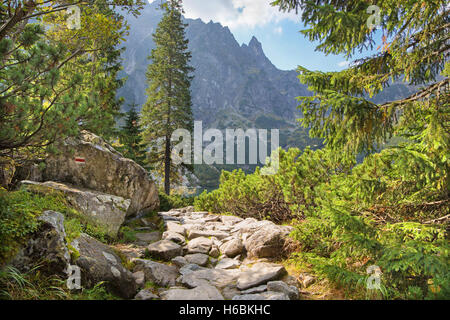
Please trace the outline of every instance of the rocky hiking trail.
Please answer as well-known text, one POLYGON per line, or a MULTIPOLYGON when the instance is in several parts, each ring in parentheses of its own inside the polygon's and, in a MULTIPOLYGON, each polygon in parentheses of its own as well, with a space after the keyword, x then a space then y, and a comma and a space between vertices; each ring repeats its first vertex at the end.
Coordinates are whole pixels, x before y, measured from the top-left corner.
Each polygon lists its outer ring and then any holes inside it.
POLYGON ((38 217, 39 227, 27 240, 17 254, 7 263, 21 272, 27 272, 44 260, 46 266, 39 270, 49 276, 55 276, 77 284, 76 290, 81 288, 90 289, 103 282, 108 291, 123 299, 153 300, 271 300, 320 299, 335 298, 317 287, 316 278, 307 273, 298 273, 299 269, 286 267, 281 257, 293 228, 251 218, 244 219, 234 216, 197 212, 191 207, 155 213, 160 206, 157 188, 144 169, 131 160, 125 158, 99 137, 86 131, 77 139, 68 139, 61 147, 62 153, 47 158, 43 171, 37 163, 22 169, 16 173, 18 184, 27 191, 40 194, 61 194, 87 226, 99 228, 113 240, 107 245, 102 237, 93 238, 98 233, 83 231, 65 230, 74 217, 53 211, 45 211, 38 217), (117 238, 125 226, 132 237, 117 238), (81 165, 73 159, 83 158, 85 162, 81 165), (292 271, 289 276, 287 269, 292 271))
POLYGON ((204 212, 194 212, 193 206, 157 214, 164 222, 164 231, 159 241, 160 232, 152 230, 153 223, 144 218, 138 219, 138 231, 147 231, 136 234, 137 240, 135 244, 119 245, 114 247, 134 263, 133 274, 137 287, 141 289, 134 299, 143 300, 159 299, 168 300, 298 300, 302 292, 299 288, 310 285, 314 280, 310 275, 300 279, 290 276, 283 265, 274 262, 283 248, 285 239, 291 230, 289 226, 280 226, 268 221, 258 221, 252 218, 243 219, 235 216, 215 215, 204 212))

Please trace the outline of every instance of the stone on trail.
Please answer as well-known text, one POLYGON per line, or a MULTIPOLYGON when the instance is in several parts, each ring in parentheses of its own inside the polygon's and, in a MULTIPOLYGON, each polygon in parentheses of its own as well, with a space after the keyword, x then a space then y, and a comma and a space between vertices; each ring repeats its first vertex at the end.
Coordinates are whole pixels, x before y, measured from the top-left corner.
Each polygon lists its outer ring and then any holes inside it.
POLYGON ((220 217, 220 220, 226 225, 231 226, 236 224, 242 221, 243 221, 243 219, 235 216, 230 216, 224 215, 220 217))
POLYGON ((166 240, 174 242, 180 245, 184 245, 185 243, 185 237, 182 235, 171 231, 167 231, 163 233, 162 238, 164 240, 166 240))
POLYGON ((199 237, 189 241, 188 246, 187 244, 188 253, 199 253, 208 254, 213 244, 212 240, 208 238, 203 237, 199 237))
POLYGON ((199 253, 194 253, 196 254, 191 254, 187 255, 184 257, 187 261, 187 262, 191 264, 195 264, 203 267, 207 265, 209 261, 209 256, 205 254, 199 253))
POLYGON ((233 258, 237 256, 243 252, 244 248, 244 246, 241 240, 237 238, 233 238, 233 239, 227 242, 220 247, 220 251, 225 255, 228 257, 233 258))
POLYGON ((182 284, 190 288, 197 287, 205 283, 212 285, 218 288, 223 288, 228 285, 235 283, 239 276, 241 272, 236 269, 229 270, 219 269, 201 268, 201 269, 189 272, 185 272, 180 279, 182 284))
POLYGON ((233 269, 239 267, 241 263, 237 260, 228 258, 223 258, 225 259, 221 259, 215 267, 217 269, 233 269))
POLYGON ((171 241, 166 240, 162 240, 151 244, 147 247, 147 248, 149 255, 154 258, 169 261, 173 258, 181 255, 182 253, 182 247, 179 245, 171 241))
POLYGON ((210 285, 204 284, 192 289, 170 289, 162 293, 161 296, 163 300, 224 300, 224 298, 218 289, 210 285))
POLYGON ((180 256, 173 258, 171 261, 173 264, 179 268, 180 268, 188 264, 188 260, 187 262, 186 258, 182 257, 183 256, 180 256))
POLYGON ((262 286, 255 287, 245 290, 240 293, 244 294, 252 294, 261 293, 267 291, 267 285, 260 285, 262 286))
POLYGON ((265 300, 265 297, 263 295, 259 294, 245 294, 241 295, 237 295, 232 298, 232 300, 265 300))
POLYGON ((167 231, 173 232, 185 236, 186 234, 186 228, 182 225, 178 223, 171 221, 167 221, 166 225, 167 231))
POLYGON ((288 296, 284 293, 268 291, 261 294, 267 299, 265 300, 290 300, 288 296))
POLYGON ((272 280, 277 280, 286 274, 285 268, 281 265, 272 264, 262 262, 264 263, 257 263, 250 268, 246 271, 242 272, 239 277, 237 283, 237 288, 240 290, 244 290, 264 284, 272 280))
POLYGON ((285 242, 286 238, 289 233, 288 229, 278 226, 274 224, 269 225, 265 226, 258 230, 245 240, 244 244, 247 251, 249 257, 262 258, 271 258, 280 256, 282 252, 285 242))
POLYGON ((135 300, 150 300, 159 299, 159 297, 150 291, 145 289, 143 290, 142 290, 135 296, 135 300))
POLYGON ((287 285, 285 282, 281 281, 271 281, 267 283, 267 290, 269 291, 282 293, 286 294, 289 298, 290 300, 294 300, 298 299, 299 293, 299 291, 297 287, 287 285))
POLYGON ((176 267, 167 265, 149 260, 139 259, 135 259, 135 271, 143 271, 145 275, 145 282, 150 281, 161 287, 174 286, 176 282, 176 278, 178 277, 178 272, 176 267))
POLYGON ((224 231, 205 230, 204 231, 198 230, 191 230, 189 233, 188 239, 191 240, 200 237, 204 237, 208 238, 210 237, 214 237, 220 240, 221 239, 223 239, 229 236, 229 233, 223 232, 224 231))

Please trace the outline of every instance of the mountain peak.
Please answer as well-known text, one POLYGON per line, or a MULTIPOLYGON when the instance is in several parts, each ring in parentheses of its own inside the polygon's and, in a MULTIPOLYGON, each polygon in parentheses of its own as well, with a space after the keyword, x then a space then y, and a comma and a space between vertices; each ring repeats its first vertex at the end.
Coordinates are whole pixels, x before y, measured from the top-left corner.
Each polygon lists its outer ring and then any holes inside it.
POLYGON ((249 46, 250 48, 259 49, 257 50, 261 49, 262 51, 262 45, 255 36, 253 36, 249 43, 249 46))

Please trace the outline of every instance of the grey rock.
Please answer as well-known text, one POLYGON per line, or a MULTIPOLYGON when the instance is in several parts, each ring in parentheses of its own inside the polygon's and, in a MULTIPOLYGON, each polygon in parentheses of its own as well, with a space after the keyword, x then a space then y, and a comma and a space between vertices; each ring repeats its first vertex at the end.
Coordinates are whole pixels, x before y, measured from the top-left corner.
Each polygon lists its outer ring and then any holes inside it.
POLYGON ((39 270, 46 275, 58 275, 62 277, 67 277, 67 273, 70 262, 70 257, 65 240, 66 235, 64 225, 64 216, 60 213, 52 211, 44 211, 37 219, 42 222, 38 229, 34 232, 23 247, 19 251, 13 259, 7 263, 24 273, 29 271, 44 260, 44 263, 39 270))
POLYGON ((133 276, 135 280, 137 287, 142 288, 145 286, 145 275, 143 271, 138 271, 133 273, 133 276))
POLYGON ((182 225, 178 223, 172 221, 168 221, 166 224, 167 231, 168 231, 172 232, 177 233, 184 236, 186 235, 186 228, 182 225))
POLYGON ((241 240, 236 238, 233 239, 227 242, 220 247, 220 251, 227 256, 231 258, 235 257, 243 252, 244 248, 244 246, 241 240))
POLYGON ((288 295, 284 294, 286 293, 274 292, 268 291, 261 294, 267 299, 265 300, 290 300, 288 296, 288 295))
POLYGON ((130 200, 117 196, 107 194, 96 191, 78 187, 66 184, 49 181, 42 183, 30 181, 22 181, 21 185, 31 192, 46 192, 57 191, 63 193, 71 205, 86 217, 87 221, 95 225, 99 226, 104 230, 112 237, 116 237, 118 232, 126 217, 126 213, 130 204, 130 200))
POLYGON ((159 297, 150 291, 145 289, 143 290, 142 290, 135 296, 135 300, 152 300, 159 299, 159 297))
POLYGON ((236 260, 228 258, 224 258, 219 261, 215 268, 218 269, 233 269, 239 267, 241 263, 239 263, 241 262, 236 260))
POLYGON ((184 257, 180 256, 173 258, 171 261, 174 265, 180 268, 186 265, 187 263, 188 265, 188 262, 184 257))
POLYGON ((218 258, 220 255, 220 251, 218 247, 214 245, 213 245, 209 253, 210 256, 214 258, 218 258))
POLYGON ((162 238, 162 239, 174 242, 178 244, 183 245, 185 244, 185 237, 182 235, 171 231, 167 231, 163 233, 162 238))
POLYGON ((171 241, 166 240, 162 240, 151 244, 147 247, 148 252, 150 256, 155 258, 167 261, 169 261, 175 257, 180 256, 182 253, 182 247, 179 245, 171 241))
POLYGON ((299 291, 297 287, 287 285, 285 282, 281 281, 271 281, 267 283, 267 289, 268 291, 284 293, 288 296, 290 300, 294 300, 298 299, 299 293, 299 291))
POLYGON ((172 286, 176 285, 176 279, 178 276, 178 271, 176 267, 167 265, 149 260, 139 259, 135 259, 135 271, 143 271, 145 275, 146 282, 150 281, 161 287, 172 286))
POLYGON ((46 165, 43 174, 45 181, 59 181, 113 195, 118 196, 124 199, 132 199, 127 211, 127 216, 132 216, 139 212, 145 212, 153 210, 159 206, 159 200, 158 191, 153 181, 149 179, 147 171, 132 160, 124 158, 120 153, 115 150, 101 138, 87 131, 82 131, 79 138, 68 138, 62 144, 58 145, 60 153, 48 156, 45 162, 46 165), (75 161, 75 157, 85 158, 85 164, 80 164, 75 161))
POLYGON ((180 280, 182 284, 190 288, 197 287, 205 283, 212 285, 218 288, 223 288, 228 285, 234 284, 239 276, 240 271, 235 269, 230 270, 216 269, 203 268, 201 269, 183 274, 180 280))
POLYGON ((237 288, 240 290, 244 290, 264 284, 272 280, 277 280, 286 274, 286 270, 283 266, 267 263, 261 262, 263 263, 257 263, 248 270, 241 273, 238 279, 237 284, 237 288))
POLYGON ((204 284, 192 289, 170 289, 162 293, 161 296, 163 300, 224 300, 224 298, 218 289, 210 285, 204 284))
POLYGON ((119 258, 110 247, 85 234, 81 234, 78 238, 73 241, 71 245, 78 250, 80 257, 74 262, 81 269, 81 281, 83 286, 87 288, 92 288, 100 282, 104 281, 108 290, 121 297, 127 299, 134 298, 137 288, 135 279, 132 273, 123 267, 119 258))
POLYGON ((221 216, 220 219, 225 225, 231 226, 236 224, 242 221, 243 221, 243 219, 235 216, 231 216, 223 215, 225 216, 221 216))
POLYGON ((209 260, 209 256, 205 254, 200 253, 196 253, 194 254, 190 254, 185 256, 184 258, 191 264, 196 264, 203 267, 207 265, 209 260))
POLYGON ((237 295, 232 298, 232 300, 265 300, 265 297, 263 295, 257 294, 245 294, 241 295, 237 295))
POLYGON ((288 234, 287 230, 278 226, 274 224, 270 224, 261 228, 251 235, 244 243, 249 257, 258 258, 271 258, 280 256, 282 252, 285 242, 285 240, 288 234))
POLYGON ((190 240, 201 237, 205 237, 206 238, 210 237, 214 237, 220 240, 229 236, 229 233, 223 232, 224 231, 204 230, 205 231, 197 230, 190 230, 188 238, 190 240))
POLYGON ((244 294, 252 294, 261 293, 267 291, 268 288, 267 285, 263 285, 255 287, 242 291, 241 293, 244 294))
POLYGON ((187 246, 189 254, 190 253, 201 253, 208 254, 212 246, 212 240, 208 238, 203 237, 199 237, 194 239, 190 241, 189 242, 187 246))

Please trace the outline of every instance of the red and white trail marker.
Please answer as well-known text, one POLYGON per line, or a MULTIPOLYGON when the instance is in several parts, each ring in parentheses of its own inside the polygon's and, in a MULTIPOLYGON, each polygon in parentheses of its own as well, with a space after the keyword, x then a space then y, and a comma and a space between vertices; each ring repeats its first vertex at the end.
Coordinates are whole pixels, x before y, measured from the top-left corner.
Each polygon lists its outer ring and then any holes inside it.
POLYGON ((74 159, 77 164, 85 164, 86 162, 85 158, 79 157, 75 157, 75 159, 74 159))

